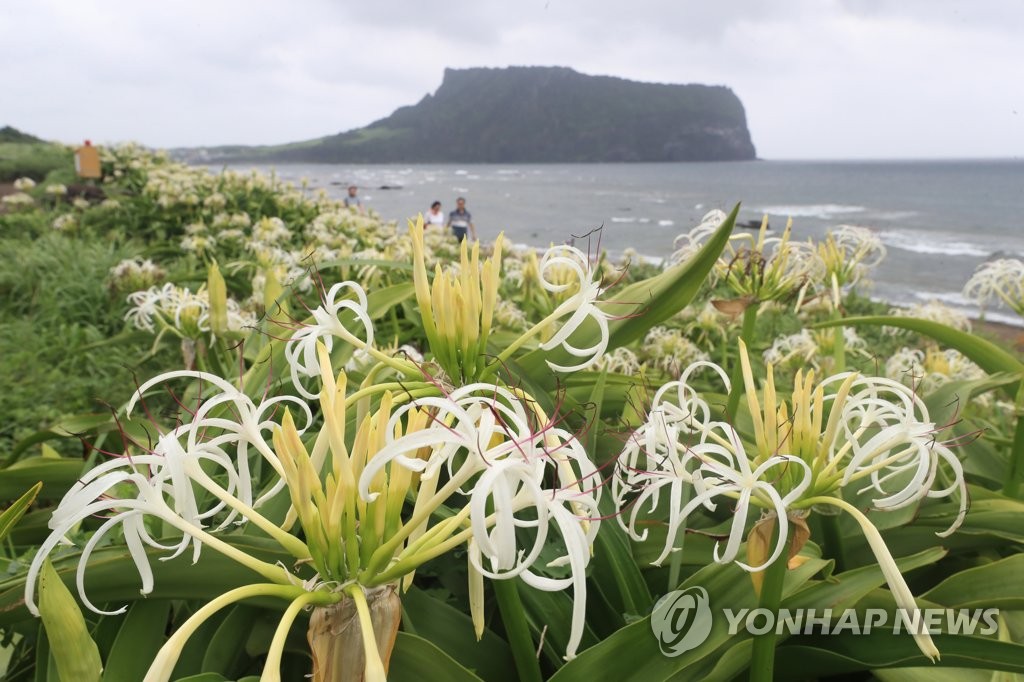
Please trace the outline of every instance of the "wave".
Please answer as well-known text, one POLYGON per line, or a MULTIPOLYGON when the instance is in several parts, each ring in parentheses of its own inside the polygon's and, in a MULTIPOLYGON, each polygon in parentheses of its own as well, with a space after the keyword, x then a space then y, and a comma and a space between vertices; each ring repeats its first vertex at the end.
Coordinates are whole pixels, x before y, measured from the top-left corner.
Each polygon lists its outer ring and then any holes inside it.
POLYGON ((616 223, 635 223, 638 219, 634 217, 620 217, 616 216, 611 218, 611 222, 616 223))
POLYGON ((837 216, 865 212, 866 208, 862 206, 837 204, 795 204, 793 205, 773 205, 756 208, 756 212, 785 217, 810 217, 822 219, 830 219, 837 216))
POLYGON ((673 220, 669 220, 665 219, 664 220, 660 220, 658 221, 658 225, 663 227, 672 226, 675 224, 673 220))
POLYGON ((921 232, 908 230, 897 230, 893 231, 884 231, 880 233, 882 240, 887 246, 916 253, 931 255, 949 255, 958 256, 987 257, 992 254, 992 249, 981 244, 955 239, 943 238, 940 233, 921 232))

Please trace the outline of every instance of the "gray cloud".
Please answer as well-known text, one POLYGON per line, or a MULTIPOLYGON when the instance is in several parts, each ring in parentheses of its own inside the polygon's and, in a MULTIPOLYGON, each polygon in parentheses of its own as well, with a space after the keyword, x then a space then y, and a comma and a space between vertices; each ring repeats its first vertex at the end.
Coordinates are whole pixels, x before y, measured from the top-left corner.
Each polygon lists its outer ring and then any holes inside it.
POLYGON ((160 4, 116 1, 49 0, 0 6, 0 56, 7 68, 0 120, 44 136, 72 141, 86 137, 104 141, 132 139, 159 146, 284 142, 329 134, 368 123, 437 89, 445 66, 566 65, 584 72, 661 82, 703 82, 730 85, 744 101, 758 152, 765 157, 1007 156, 1024 154, 1024 89, 1019 82, 1024 2, 940 0, 823 0, 706 2, 663 0, 606 1, 558 0, 352 3, 309 0, 294 3, 190 0, 160 4))

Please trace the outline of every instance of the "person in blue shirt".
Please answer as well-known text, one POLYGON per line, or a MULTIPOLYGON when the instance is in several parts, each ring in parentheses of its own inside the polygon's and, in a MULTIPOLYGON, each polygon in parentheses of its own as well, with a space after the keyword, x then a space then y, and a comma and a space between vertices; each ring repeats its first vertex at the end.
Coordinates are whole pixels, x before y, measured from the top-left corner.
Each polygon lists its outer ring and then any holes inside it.
POLYGON ((363 213, 362 205, 360 200, 357 195, 358 189, 357 185, 350 185, 347 189, 347 195, 344 199, 344 206, 348 208, 356 208, 359 213, 363 213))
POLYGON ((475 242, 477 240, 477 236, 470 212, 465 209, 466 199, 460 196, 456 200, 456 209, 450 212, 448 220, 448 224, 457 240, 461 242, 466 239, 468 233, 475 242))

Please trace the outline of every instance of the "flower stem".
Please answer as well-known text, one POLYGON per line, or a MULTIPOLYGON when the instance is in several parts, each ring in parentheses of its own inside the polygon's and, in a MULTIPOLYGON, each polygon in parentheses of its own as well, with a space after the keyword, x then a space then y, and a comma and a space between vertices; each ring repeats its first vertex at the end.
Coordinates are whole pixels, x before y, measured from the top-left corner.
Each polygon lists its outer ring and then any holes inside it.
MULTIPOLYGON (((846 360, 844 327, 840 325, 833 328, 833 350, 834 366, 833 373, 839 373, 845 371, 846 367, 846 360)), ((833 320, 842 320, 842 313, 837 307, 833 314, 833 320)))
POLYGON ((1009 497, 1017 498, 1020 494, 1021 485, 1024 481, 1024 381, 1021 381, 1016 400, 1016 423, 1010 456, 1008 476, 1002 492, 1009 497))
MULTIPOLYGON (((727 405, 727 414, 730 419, 735 417, 740 398, 744 392, 741 363, 737 356, 730 378, 731 388, 727 405)), ((759 304, 755 301, 748 305, 744 312, 741 333, 741 338, 749 349, 753 341, 759 304)))
POLYGON ((838 514, 816 514, 820 521, 824 537, 824 550, 827 555, 834 560, 836 573, 844 571, 846 564, 845 552, 843 544, 838 514))
MULTIPOLYGON (((751 655, 749 678, 751 682, 772 682, 774 675, 774 664, 776 640, 777 635, 775 629, 771 629, 765 633, 754 637, 751 655)), ((785 552, 778 559, 766 568, 759 601, 759 607, 766 609, 773 614, 777 614, 781 603, 786 574, 788 568, 785 552)), ((773 544, 777 539, 780 524, 775 524, 773 544)))
POLYGON ((512 579, 491 581, 493 587, 501 616, 512 651, 520 682, 539 682, 543 679, 533 641, 525 618, 525 614, 516 583, 512 579))
POLYGON ((223 594, 196 611, 167 641, 161 648, 146 674, 145 682, 167 682, 170 678, 176 663, 186 642, 204 622, 221 609, 233 603, 249 598, 261 596, 270 596, 285 599, 293 600, 305 594, 305 589, 297 586, 272 584, 253 584, 234 589, 223 594))
POLYGON ((295 620, 303 608, 311 604, 324 605, 337 602, 340 598, 338 594, 321 591, 303 593, 293 600, 282 617, 275 631, 264 665, 264 671, 259 682, 281 682, 280 666, 287 636, 295 620))
POLYGON ((367 601, 361 585, 353 585, 345 591, 352 597, 356 608, 360 625, 365 654, 365 668, 364 679, 368 682, 383 682, 386 678, 385 667, 378 649, 372 619, 367 601))

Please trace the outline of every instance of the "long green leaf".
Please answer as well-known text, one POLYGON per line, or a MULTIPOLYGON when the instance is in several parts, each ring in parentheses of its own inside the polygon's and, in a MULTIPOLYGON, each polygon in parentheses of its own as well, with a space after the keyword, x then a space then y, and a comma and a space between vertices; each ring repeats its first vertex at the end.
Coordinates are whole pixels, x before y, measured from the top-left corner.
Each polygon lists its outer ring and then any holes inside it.
POLYGON ((952 608, 998 608, 1008 610, 1017 610, 1024 609, 1024 580, 1020 579, 1024 571, 1024 554, 1018 553, 990 564, 961 571, 949 577, 928 592, 922 595, 923 599, 952 608))
MULTIPOLYGON (((262 581, 257 574, 212 549, 206 548, 194 566, 189 555, 166 561, 159 560, 167 553, 147 547, 147 553, 154 575, 154 589, 149 599, 210 599, 236 587, 262 581)), ((85 573, 85 590, 94 604, 113 603, 118 605, 141 599, 138 576, 131 557, 126 548, 118 546, 100 549, 93 553, 85 573)), ((32 618, 24 605, 25 576, 22 575, 0 582, 0 626, 32 618)), ((280 562, 290 565, 293 558, 273 541, 239 534, 220 535, 221 539, 251 555, 271 563, 280 562)), ((74 585, 74 577, 80 553, 71 552, 57 559, 57 571, 65 583, 74 585)), ((163 543, 174 543, 169 539, 163 543)))
MULTIPOLYGON (((733 229, 740 207, 738 203, 697 254, 685 263, 676 265, 653 277, 631 284, 602 304, 603 308, 619 318, 609 323, 609 351, 639 339, 653 327, 665 321, 686 307, 698 293, 725 246, 733 229)), ((519 358, 519 363, 532 374, 535 380, 549 386, 554 383, 554 376, 544 368, 544 359, 566 360, 570 357, 560 349, 554 349, 550 353, 536 349, 519 358)), ((572 343, 579 347, 587 347, 597 342, 599 333, 596 324, 576 332, 572 343)))
POLYGON ((402 595, 403 623, 407 628, 410 623, 415 634, 429 641, 451 655, 459 663, 485 679, 498 679, 507 674, 514 666, 511 650, 506 642, 486 628, 480 641, 476 641, 472 619, 463 612, 415 587, 402 595))
POLYGON ((0 499, 13 499, 23 494, 25 490, 41 482, 42 486, 38 494, 41 499, 59 498, 79 479, 83 465, 81 461, 67 458, 58 459, 39 457, 32 457, 17 462, 8 467, 0 470, 0 499))
POLYGON ((165 632, 171 604, 165 600, 142 600, 132 605, 123 621, 108 657, 102 678, 104 682, 131 682, 142 679, 166 638, 165 632))
POLYGON ((395 648, 391 658, 387 679, 391 682, 481 682, 481 678, 475 675, 455 661, 444 651, 425 639, 405 632, 398 632, 395 648))
MULTIPOLYGON (((775 672, 777 680, 804 680, 818 676, 847 674, 877 668, 933 666, 931 662, 921 653, 911 636, 894 636, 891 631, 873 630, 868 634, 853 635, 843 634, 792 638, 793 644, 784 646, 777 651, 775 672)), ((947 667, 975 668, 1024 673, 1024 645, 971 636, 939 634, 931 636, 942 655, 940 665, 947 667)))
MULTIPOLYGON (((729 642, 728 626, 725 618, 715 618, 710 634, 702 644, 673 658, 666 657, 660 652, 657 637, 651 632, 650 615, 643 619, 625 627, 596 645, 581 652, 579 656, 565 664, 550 680, 556 682, 596 679, 634 679, 655 682, 668 679, 678 672, 716 653, 719 648, 729 642)), ((701 569, 682 585, 683 589, 695 586, 703 587, 708 593, 711 608, 756 608, 757 600, 748 574, 733 565, 710 564, 701 569)), ((792 595, 830 562, 819 559, 810 559, 798 568, 788 572, 785 594, 792 595)))
POLYGON ((98 682, 103 668, 98 649, 89 632, 77 603, 50 563, 46 561, 41 572, 39 590, 39 612, 44 625, 52 654, 61 680, 80 682, 98 682))
POLYGON ((201 669, 208 672, 216 672, 232 677, 242 671, 237 669, 246 656, 245 644, 250 635, 253 621, 255 620, 258 609, 248 604, 238 604, 230 610, 209 639, 201 669))
MULTIPOLYGON (((835 575, 827 580, 814 581, 784 601, 782 607, 791 611, 798 609, 832 609, 836 620, 842 610, 853 607, 871 592, 885 583, 885 579, 878 564, 871 564, 835 575)), ((673 678, 678 680, 697 679, 725 682, 734 678, 749 666, 752 642, 752 637, 742 629, 730 642, 724 651, 720 650, 720 655, 706 657, 695 665, 679 671, 673 678)), ((903 573, 932 564, 944 557, 946 552, 939 548, 934 548, 897 560, 897 564, 903 573)), ((788 636, 787 632, 779 635, 780 641, 788 636)))
POLYGON ((628 286, 610 300, 607 307, 614 309, 616 314, 626 314, 625 318, 614 321, 610 324, 609 351, 643 337, 653 327, 665 321, 686 307, 698 293, 729 240, 740 208, 737 204, 700 250, 687 262, 673 266, 657 276, 628 286))
POLYGON ((33 486, 9 507, 0 514, 0 542, 4 539, 23 516, 38 494, 44 484, 40 481, 33 486))
POLYGON ((842 325, 857 326, 887 326, 901 328, 920 333, 930 337, 942 344, 957 350, 977 364, 988 373, 995 374, 1000 372, 1018 374, 1024 371, 1024 364, 1017 357, 995 344, 977 336, 933 321, 897 316, 865 316, 838 319, 814 324, 813 328, 822 328, 842 325))

